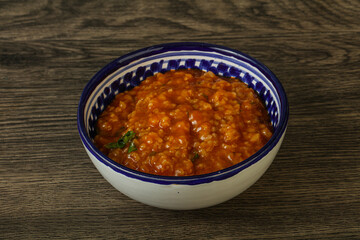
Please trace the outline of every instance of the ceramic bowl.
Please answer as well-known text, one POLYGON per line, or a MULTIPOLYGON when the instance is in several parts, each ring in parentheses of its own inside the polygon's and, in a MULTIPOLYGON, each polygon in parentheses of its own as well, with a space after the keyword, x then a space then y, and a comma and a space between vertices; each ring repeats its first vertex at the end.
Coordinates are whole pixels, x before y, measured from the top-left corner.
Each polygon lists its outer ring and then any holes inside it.
POLYGON ((283 140, 288 120, 288 101, 282 85, 273 73, 266 67, 256 60, 238 51, 221 46, 203 43, 170 43, 145 48, 125 55, 113 61, 101 69, 86 85, 81 96, 78 109, 78 128, 81 140, 88 155, 98 170, 107 181, 122 193, 135 200, 153 206, 161 208, 183 210, 203 208, 219 204, 236 196, 255 183, 266 171, 275 157, 283 140), (140 84, 146 77, 173 69, 183 69, 185 68, 194 68, 213 72, 218 75, 235 77, 241 80, 257 91, 265 103, 274 129, 274 134, 264 147, 247 159, 231 167, 208 174, 183 177, 175 177, 152 175, 136 171, 123 166, 110 159, 97 149, 93 142, 96 121, 101 113, 117 93, 128 90, 140 84))

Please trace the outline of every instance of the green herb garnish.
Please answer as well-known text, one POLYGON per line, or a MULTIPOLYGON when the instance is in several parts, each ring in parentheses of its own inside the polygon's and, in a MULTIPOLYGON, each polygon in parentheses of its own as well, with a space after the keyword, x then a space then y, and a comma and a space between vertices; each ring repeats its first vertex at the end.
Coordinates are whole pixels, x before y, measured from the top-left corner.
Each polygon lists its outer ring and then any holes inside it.
POLYGON ((192 163, 193 162, 201 156, 199 155, 196 151, 191 159, 192 163))
POLYGON ((105 145, 105 147, 109 149, 119 148, 123 148, 119 146, 118 142, 112 142, 105 145))
POLYGON ((131 131, 128 131, 127 133, 120 138, 117 142, 113 142, 105 145, 105 147, 110 149, 119 148, 123 148, 127 145, 126 144, 130 142, 130 147, 129 145, 128 153, 132 152, 133 151, 138 150, 133 142, 134 137, 135 139, 135 132, 131 131))
POLYGON ((131 142, 129 148, 128 149, 128 153, 130 153, 137 150, 137 148, 134 143, 135 142, 131 142))
POLYGON ((156 155, 157 152, 153 151, 149 154, 149 156, 153 156, 156 155))
POLYGON ((118 142, 121 141, 126 144, 127 143, 131 141, 135 138, 135 132, 131 131, 128 131, 121 139, 120 138, 118 142))

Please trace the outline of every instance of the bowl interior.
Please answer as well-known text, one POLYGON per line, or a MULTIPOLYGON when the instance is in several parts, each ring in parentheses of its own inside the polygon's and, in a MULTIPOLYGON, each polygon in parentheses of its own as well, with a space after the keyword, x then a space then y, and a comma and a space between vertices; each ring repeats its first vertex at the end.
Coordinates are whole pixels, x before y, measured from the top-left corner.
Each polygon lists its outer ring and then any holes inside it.
POLYGON ((102 112, 118 93, 129 90, 138 85, 146 78, 159 72, 163 73, 170 70, 193 68, 207 71, 211 71, 215 74, 228 77, 234 77, 239 79, 258 92, 264 102, 269 114, 274 130, 273 138, 278 137, 284 130, 285 121, 287 121, 287 102, 284 90, 274 75, 265 66, 246 55, 236 51, 223 47, 213 45, 193 43, 181 44, 165 44, 140 50, 121 57, 110 63, 97 73, 86 86, 80 101, 79 109, 80 120, 88 138, 92 141, 96 133, 95 127, 97 119, 102 112))

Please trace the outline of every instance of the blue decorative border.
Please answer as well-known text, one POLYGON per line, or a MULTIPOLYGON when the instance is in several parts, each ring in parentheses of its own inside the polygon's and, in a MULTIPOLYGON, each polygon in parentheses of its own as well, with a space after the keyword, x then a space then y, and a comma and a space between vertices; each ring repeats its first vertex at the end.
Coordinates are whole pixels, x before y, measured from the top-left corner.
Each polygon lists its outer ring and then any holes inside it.
POLYGON ((81 96, 78 109, 78 128, 82 142, 88 151, 100 161, 117 172, 139 180, 161 184, 181 184, 192 185, 206 183, 227 178, 234 175, 258 161, 268 153, 278 142, 286 129, 289 112, 286 94, 281 84, 274 74, 266 67, 256 60, 238 51, 221 46, 203 43, 172 43, 159 45, 142 49, 125 55, 108 64, 93 77, 86 86, 81 96), (186 177, 172 177, 153 175, 140 172, 127 168, 110 159, 99 151, 94 145, 91 139, 95 133, 94 126, 99 115, 102 111, 111 101, 117 92, 128 90, 137 85, 148 76, 161 72, 181 68, 197 68, 207 71, 212 71, 216 74, 235 77, 239 78, 257 91, 266 103, 275 131, 272 137, 266 145, 251 157, 231 167, 213 173, 186 177), (236 64, 242 68, 225 65, 225 61, 236 64), (214 60, 205 60, 200 58, 209 58, 214 60), (152 61, 150 65, 143 65, 152 61), (170 58, 166 61, 161 59, 170 58), (90 107, 89 102, 93 103, 90 107), (240 70, 245 68, 246 71, 240 70))

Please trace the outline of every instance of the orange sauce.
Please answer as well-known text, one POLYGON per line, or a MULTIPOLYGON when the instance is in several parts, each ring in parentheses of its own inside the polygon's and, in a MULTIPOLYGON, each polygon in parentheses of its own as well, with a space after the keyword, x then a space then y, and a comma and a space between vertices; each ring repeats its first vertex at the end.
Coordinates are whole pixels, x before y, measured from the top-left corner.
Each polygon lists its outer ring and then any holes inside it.
POLYGON ((229 167, 246 159, 262 148, 271 137, 273 131, 268 114, 261 100, 256 92, 238 79, 217 76, 210 72, 190 69, 165 72, 165 74, 159 73, 146 79, 138 86, 129 91, 118 94, 110 105, 106 108, 97 121, 97 134, 94 140, 97 147, 110 158, 119 163, 132 169, 151 174, 173 176, 185 176, 209 173, 229 167), (108 144, 116 141, 129 131, 134 132, 136 136, 132 141, 136 148, 129 151, 130 143, 122 148, 107 148, 108 144))

